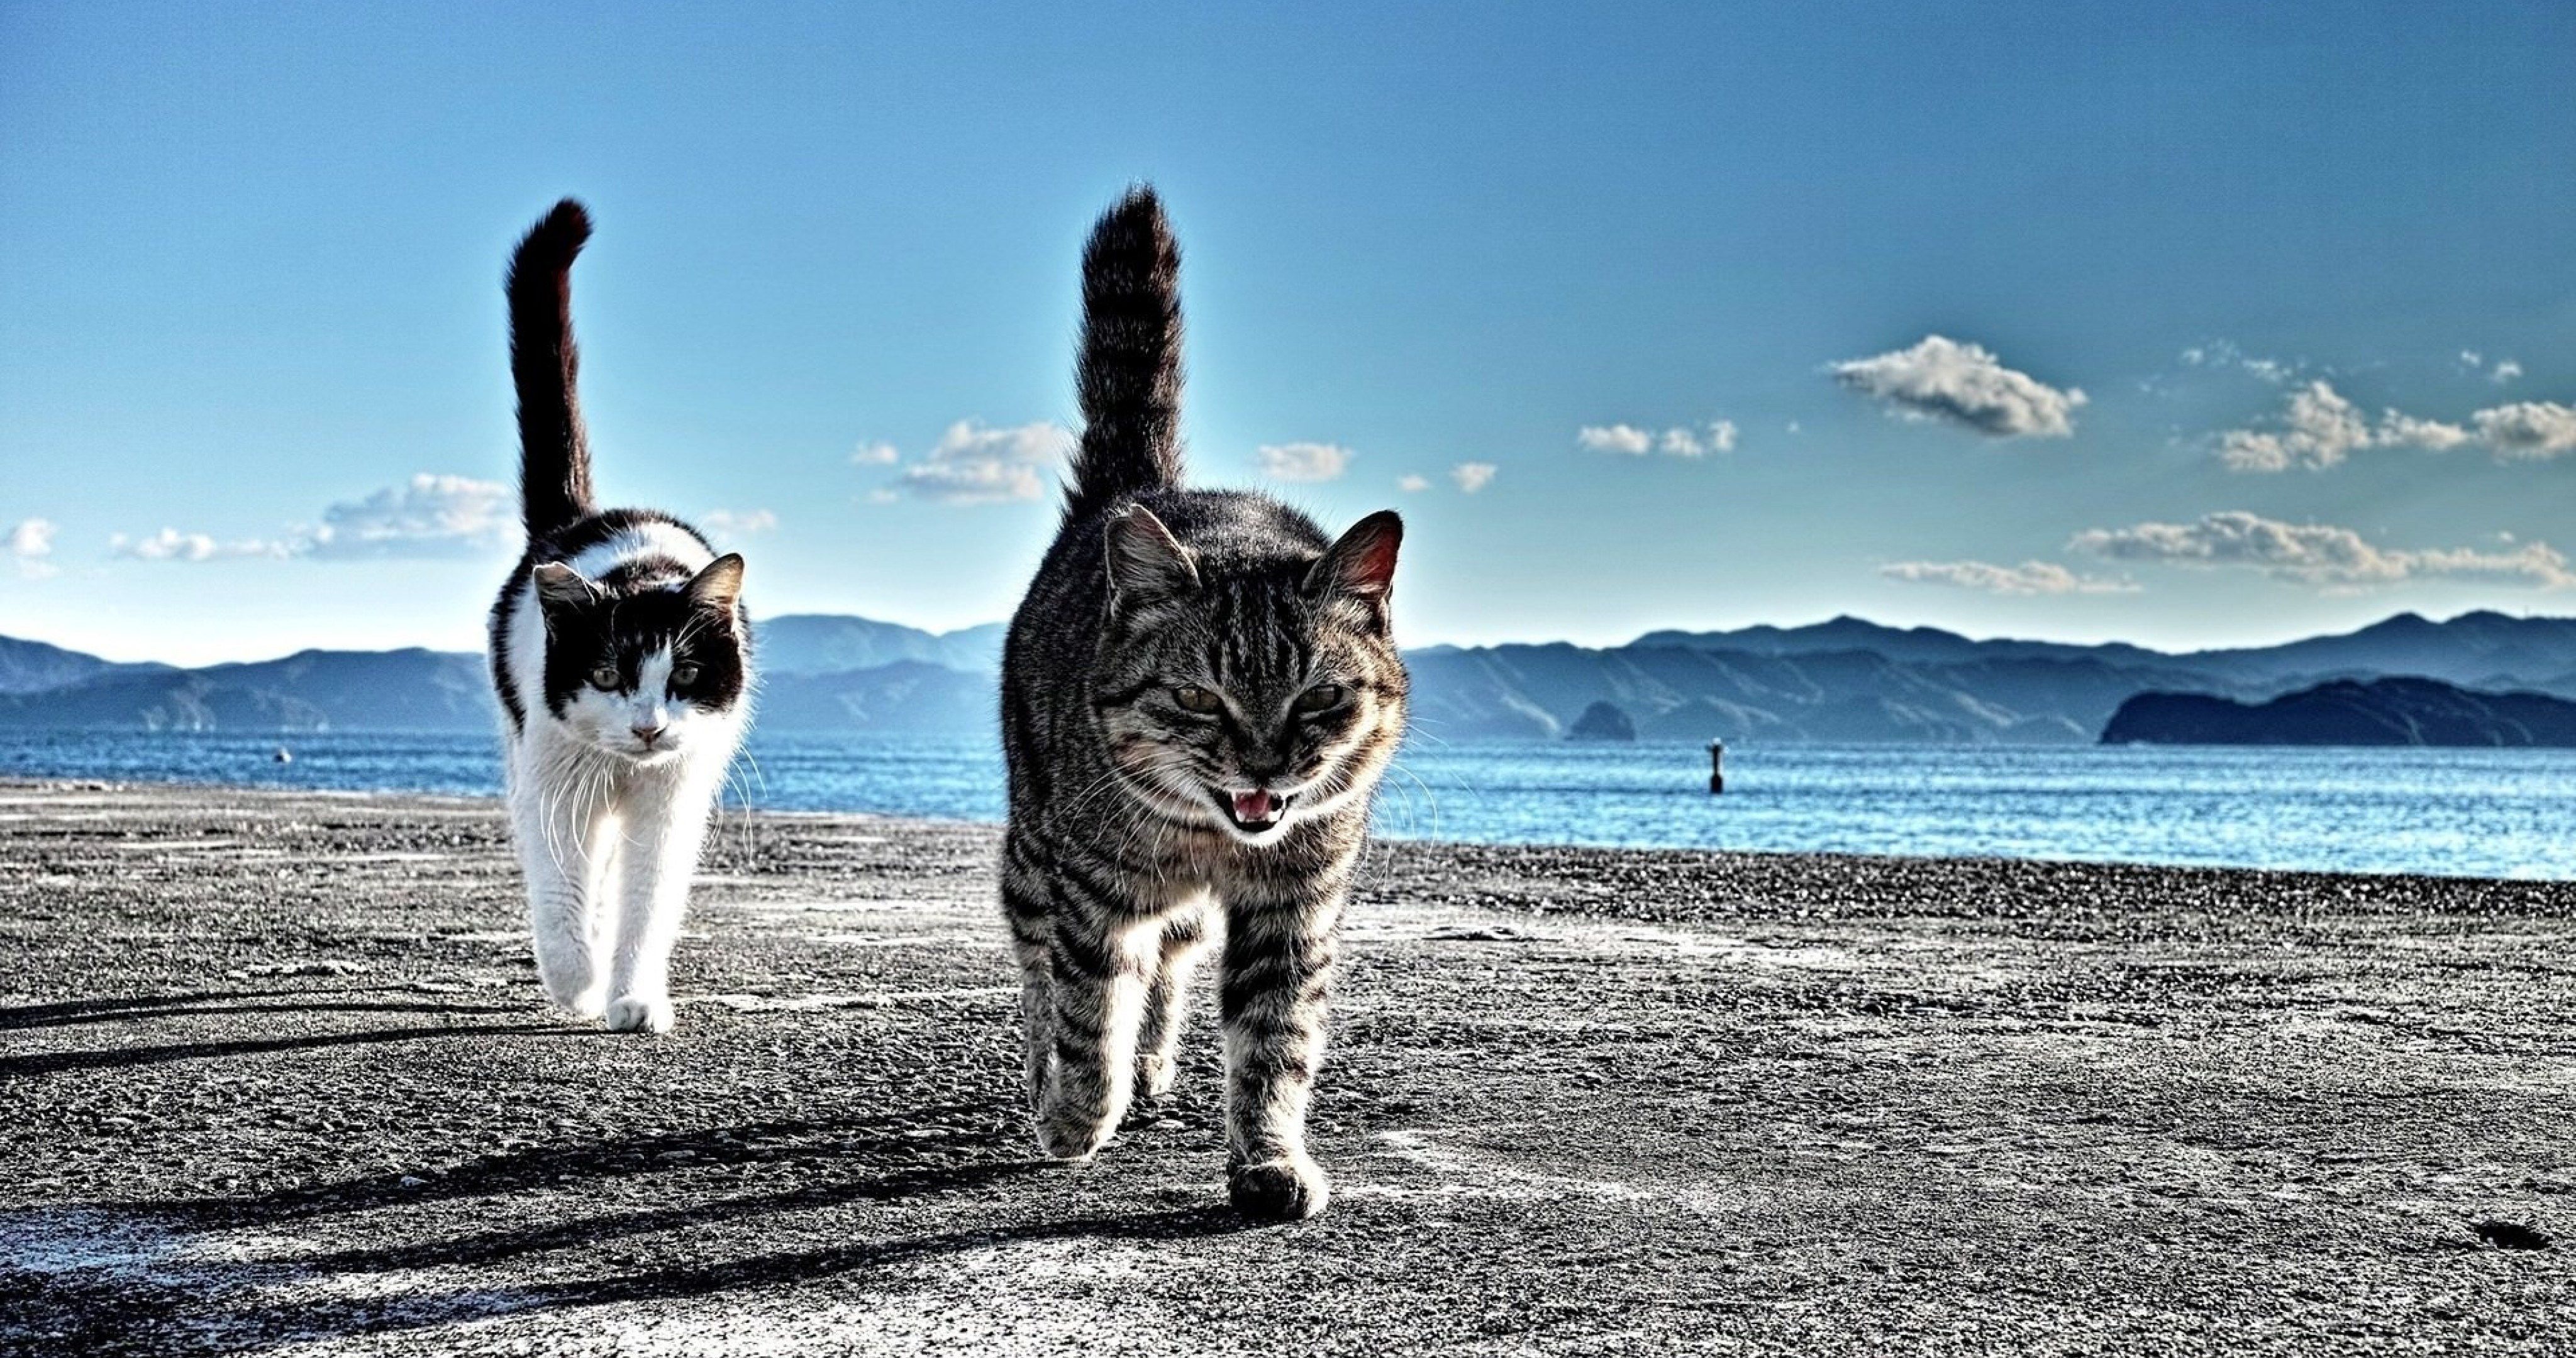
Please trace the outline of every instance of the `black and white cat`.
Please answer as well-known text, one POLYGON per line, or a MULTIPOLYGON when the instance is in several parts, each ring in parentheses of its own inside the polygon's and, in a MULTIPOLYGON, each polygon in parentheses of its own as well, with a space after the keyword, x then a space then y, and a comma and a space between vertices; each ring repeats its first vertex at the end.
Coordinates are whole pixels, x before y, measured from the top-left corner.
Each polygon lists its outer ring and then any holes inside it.
POLYGON ((535 957, 545 989, 559 1007, 619 1031, 668 1032, 674 1024, 667 969, 690 883, 723 779, 749 720, 752 679, 748 625, 739 601, 744 562, 738 554, 717 555, 696 529, 656 510, 596 509, 577 394, 578 359, 570 321, 569 269, 592 230, 583 206, 567 198, 530 230, 513 256, 507 283, 527 550, 498 597, 490 623, 490 665, 506 719, 507 798, 528 893, 535 957))

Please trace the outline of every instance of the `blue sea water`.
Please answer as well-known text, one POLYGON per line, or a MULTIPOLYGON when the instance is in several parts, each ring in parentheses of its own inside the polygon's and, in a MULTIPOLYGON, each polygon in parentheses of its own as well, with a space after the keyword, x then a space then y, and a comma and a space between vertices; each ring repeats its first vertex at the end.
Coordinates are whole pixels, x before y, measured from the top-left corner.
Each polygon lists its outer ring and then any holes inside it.
MULTIPOLYGON (((1379 831, 1395 837, 1507 842, 2006 857, 2576 880, 2576 751, 2125 747, 1778 746, 1730 750, 1726 795, 1707 795, 1705 754, 1695 745, 1418 744, 1408 748, 1379 803, 1379 831)), ((270 737, 187 733, 44 733, 0 736, 0 774, 474 794, 498 792, 497 750, 490 738, 452 735, 335 734, 270 737)), ((756 737, 735 771, 731 799, 756 808, 998 820, 1003 810, 1000 753, 986 740, 849 735, 756 737)))

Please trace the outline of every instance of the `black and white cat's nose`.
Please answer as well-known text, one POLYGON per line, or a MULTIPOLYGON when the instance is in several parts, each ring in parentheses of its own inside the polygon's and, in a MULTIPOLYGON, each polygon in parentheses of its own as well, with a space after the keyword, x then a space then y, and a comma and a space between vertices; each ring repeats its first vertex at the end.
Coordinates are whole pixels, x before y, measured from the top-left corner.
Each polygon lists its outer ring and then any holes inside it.
POLYGON ((664 735, 668 728, 666 724, 657 723, 648 725, 638 724, 631 727, 631 732, 640 744, 646 749, 652 749, 660 737, 664 735))

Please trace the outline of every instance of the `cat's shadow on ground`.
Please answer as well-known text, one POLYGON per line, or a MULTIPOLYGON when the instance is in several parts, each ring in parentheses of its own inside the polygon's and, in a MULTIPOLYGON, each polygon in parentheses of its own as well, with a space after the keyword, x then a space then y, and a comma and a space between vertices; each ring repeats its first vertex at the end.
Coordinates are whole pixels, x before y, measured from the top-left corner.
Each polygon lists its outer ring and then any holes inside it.
MULTIPOLYGON (((400 986, 237 990, 87 999, 0 1008, 0 1033, 88 1029, 107 1024, 177 1018, 217 1018, 236 1015, 347 1014, 431 1016, 444 1020, 530 1013, 524 1005, 469 1004, 425 998, 400 986)), ((263 1055, 303 1050, 473 1036, 538 1036, 565 1030, 558 1024, 532 1022, 506 1025, 462 1024, 450 1021, 383 1028, 301 1033, 277 1037, 241 1037, 143 1045, 113 1045, 65 1051, 44 1051, 0 1056, 0 1081, 71 1071, 119 1069, 175 1061, 263 1055)))
MULTIPOLYGON (((1037 1158, 1016 1104, 937 1101, 844 1117, 758 1121, 651 1134, 570 1137, 508 1147, 455 1165, 315 1182, 255 1194, 93 1202, 62 1209, 63 1215, 164 1243, 166 1263, 110 1276, 32 1275, 29 1300, 96 1351, 243 1352, 290 1338, 356 1337, 599 1304, 693 1298, 859 1275, 876 1294, 900 1294, 926 1284, 936 1260, 1038 1240, 1192 1240, 1253 1227, 1220 1201, 1191 1208, 1063 1214, 1064 1194, 1031 1192, 1028 1205, 964 1227, 946 1219, 917 1235, 882 1230, 812 1245, 833 1209, 862 1204, 909 1207, 1064 1170, 1037 1158), (320 1251, 274 1250, 300 1237, 362 1242, 320 1251), (256 1241, 245 1259, 225 1242, 256 1241)), ((523 1008, 346 998, 351 992, 243 990, 0 1009, 0 1031, 191 1014, 319 1009, 340 1012, 526 1013, 523 1008)), ((568 1040, 602 1040, 599 1034, 560 1024, 484 1024, 462 1023, 0 1058, 0 1073, 251 1055, 290 1049, 444 1036, 558 1034, 568 1040)), ((999 1087, 1015 1082, 1017 1071, 995 1072, 999 1087)))
MULTIPOLYGON (((437 1223, 503 1223, 444 1236, 422 1223, 419 1236, 249 1266, 240 1289, 203 1291, 181 1304, 201 1352, 235 1352, 270 1346, 278 1336, 354 1337, 611 1303, 680 1300, 850 1276, 864 1276, 872 1297, 901 1295, 936 1281, 924 1263, 1029 1241, 1184 1240, 1229 1234, 1255 1225, 1219 1202, 1190 1208, 1084 1214, 842 1241, 799 1249, 760 1249, 763 1221, 859 1203, 908 1205, 1061 1169, 1029 1156, 1024 1132, 964 1131, 922 1137, 917 1129, 988 1109, 940 1105, 849 1119, 759 1123, 666 1135, 528 1149, 490 1157, 432 1179, 388 1174, 242 1198, 135 1202, 117 1207, 187 1233, 288 1234, 319 1217, 490 1198, 470 1215, 449 1210, 437 1223), (513 1196, 668 1166, 676 1154, 694 1169, 794 1160, 815 1179, 764 1192, 695 1188, 666 1205, 631 1206, 527 1225, 511 1225, 513 1196), (485 1268, 569 1250, 617 1260, 553 1270, 532 1281, 462 1276, 421 1287, 418 1271, 485 1268), (671 1237, 738 1231, 748 1252, 669 1245, 671 1237), (618 1259, 628 1241, 668 1262, 618 1259), (396 1284, 378 1291, 366 1279, 396 1284)), ((810 1225, 785 1238, 811 1240, 810 1225)), ((414 1223, 408 1211, 387 1225, 414 1223)))

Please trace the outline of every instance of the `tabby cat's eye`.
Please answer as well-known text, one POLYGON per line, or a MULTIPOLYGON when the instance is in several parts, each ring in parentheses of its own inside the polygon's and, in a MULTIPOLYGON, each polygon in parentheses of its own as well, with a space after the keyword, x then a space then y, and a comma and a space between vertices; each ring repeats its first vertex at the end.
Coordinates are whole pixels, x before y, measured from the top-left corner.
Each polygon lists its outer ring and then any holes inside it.
POLYGON ((1213 714, 1221 710, 1221 701, 1216 694, 1207 689, 1192 685, 1184 685, 1173 688, 1173 699, 1184 711, 1204 715, 1213 714))
POLYGON ((588 678, 591 685, 602 690, 615 690, 620 684, 620 672, 615 665, 601 665, 590 672, 588 678))
POLYGON ((1320 712, 1338 705, 1344 696, 1344 688, 1334 684, 1319 684, 1301 693, 1293 704, 1297 711, 1308 713, 1320 712))
POLYGON ((670 681, 671 685, 684 687, 695 683, 700 675, 700 668, 695 663, 677 665, 671 672, 670 681))

